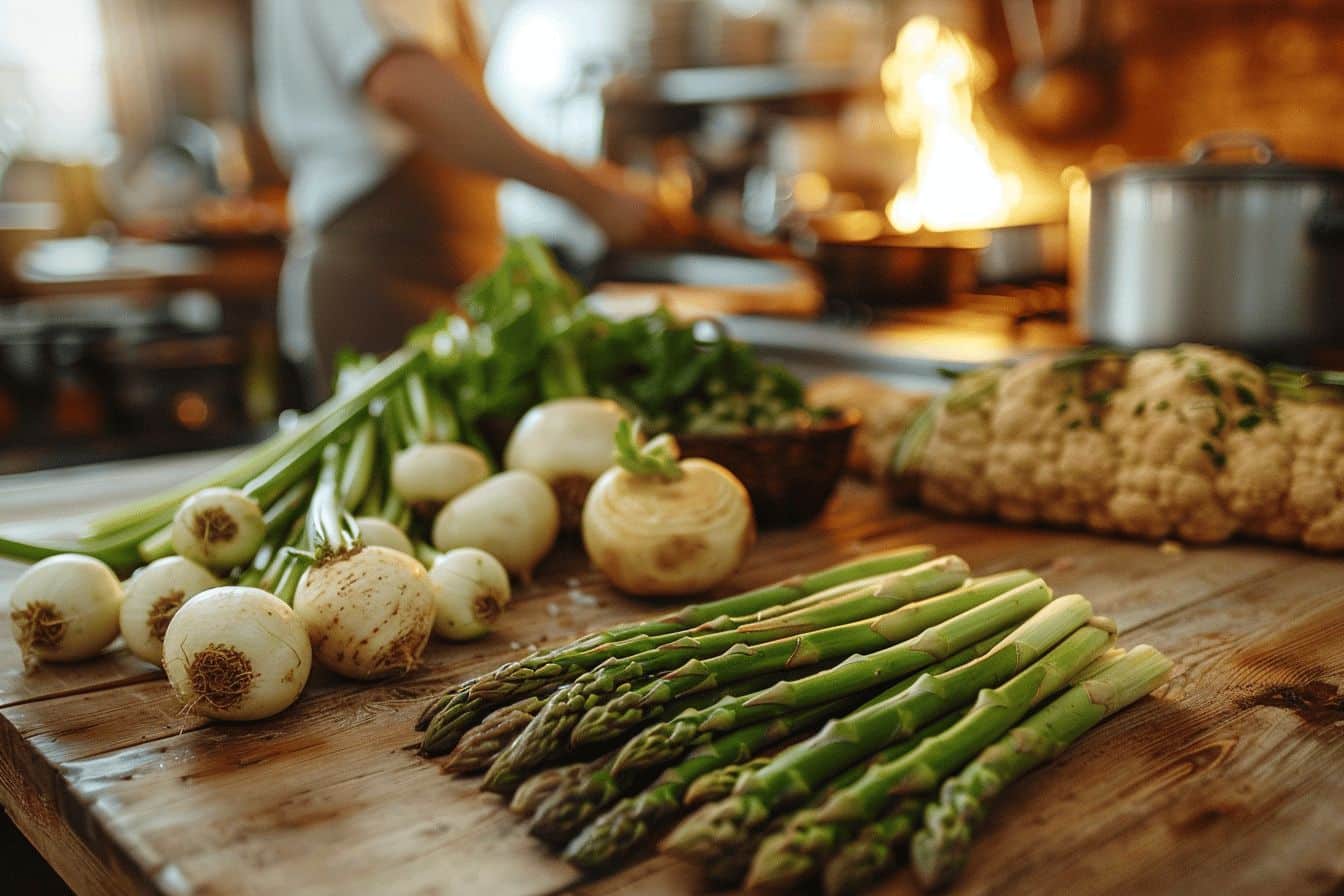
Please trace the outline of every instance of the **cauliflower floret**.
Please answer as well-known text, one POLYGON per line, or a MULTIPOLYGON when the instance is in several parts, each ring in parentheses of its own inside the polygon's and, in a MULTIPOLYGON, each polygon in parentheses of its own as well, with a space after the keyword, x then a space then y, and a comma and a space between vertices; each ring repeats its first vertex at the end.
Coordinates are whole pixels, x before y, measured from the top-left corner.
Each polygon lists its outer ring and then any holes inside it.
POLYGON ((940 403, 927 441, 918 460, 919 500, 927 507, 958 516, 987 516, 994 508, 994 496, 984 475, 990 440, 990 419, 995 401, 995 391, 1001 369, 987 368, 961 376, 945 400, 940 403))
POLYGON ((1258 437, 1239 423, 1249 414, 1262 414, 1269 401, 1268 385, 1260 369, 1242 357, 1205 346, 1185 345, 1172 349, 1140 352, 1131 360, 1123 388, 1116 392, 1104 427, 1119 455, 1115 491, 1108 505, 1119 529, 1127 534, 1156 539, 1173 534, 1192 542, 1218 542, 1233 536, 1243 522, 1269 515, 1288 489, 1287 465, 1274 468, 1256 455, 1263 445, 1274 446, 1273 420, 1264 419, 1259 425, 1271 428, 1258 437))
POLYGON ((1294 458, 1291 435, 1274 414, 1259 409, 1243 410, 1226 439, 1226 462, 1218 478, 1218 493, 1227 507, 1240 518, 1242 532, 1272 541, 1289 542, 1298 540, 1302 526, 1289 505, 1291 474, 1294 458))
POLYGON ((1288 511, 1301 530, 1302 543, 1314 549, 1329 551, 1344 550, 1344 404, 1336 402, 1312 402, 1282 401, 1278 406, 1279 417, 1292 440, 1291 482, 1286 503, 1288 511))
POLYGON ((1114 488, 1115 461, 1109 442, 1100 429, 1110 393, 1118 386, 1124 369, 1120 359, 1108 358, 1060 367, 1053 358, 1040 358, 1021 364, 1002 375, 991 419, 991 439, 985 473, 999 516, 1014 522, 1044 521, 1056 525, 1089 525, 1102 531, 1113 528, 1106 505, 1114 488))
POLYGON ((806 400, 809 406, 850 408, 859 411, 864 417, 852 443, 847 465, 851 471, 872 479, 881 479, 886 476, 896 442, 929 400, 927 395, 901 391, 864 376, 852 374, 839 374, 819 379, 807 387, 806 400))

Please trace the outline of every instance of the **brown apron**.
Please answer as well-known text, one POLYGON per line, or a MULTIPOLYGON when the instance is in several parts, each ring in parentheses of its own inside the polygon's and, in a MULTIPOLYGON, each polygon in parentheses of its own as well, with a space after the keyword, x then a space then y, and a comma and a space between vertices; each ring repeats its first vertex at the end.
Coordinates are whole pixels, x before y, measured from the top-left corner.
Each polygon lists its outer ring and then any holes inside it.
MULTIPOLYGON (((338 214, 308 245, 286 260, 299 268, 286 287, 306 294, 293 297, 305 304, 311 355, 301 363, 310 399, 319 400, 330 393, 333 357, 344 347, 383 355, 401 346, 407 331, 440 310, 454 308, 456 290, 469 279, 498 263, 502 247, 496 202, 497 180, 442 164, 418 150, 399 163, 376 187, 338 214)), ((459 48, 479 61, 479 53, 473 45, 459 48)))

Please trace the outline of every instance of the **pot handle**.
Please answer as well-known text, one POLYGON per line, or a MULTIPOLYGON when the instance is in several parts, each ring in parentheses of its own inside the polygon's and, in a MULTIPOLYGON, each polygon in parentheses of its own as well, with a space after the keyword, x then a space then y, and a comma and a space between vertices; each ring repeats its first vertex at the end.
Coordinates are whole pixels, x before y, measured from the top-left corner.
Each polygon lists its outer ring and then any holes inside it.
POLYGON ((1278 161, 1280 157, 1272 140, 1265 135, 1252 132, 1228 131, 1209 134, 1188 144, 1183 153, 1186 161, 1192 164, 1203 163, 1209 161, 1222 150, 1233 149, 1253 149, 1255 161, 1261 164, 1268 164, 1278 161))
POLYGON ((1324 205, 1312 217, 1309 227, 1309 236, 1311 244, 1319 250, 1333 253, 1344 250, 1344 202, 1324 205))

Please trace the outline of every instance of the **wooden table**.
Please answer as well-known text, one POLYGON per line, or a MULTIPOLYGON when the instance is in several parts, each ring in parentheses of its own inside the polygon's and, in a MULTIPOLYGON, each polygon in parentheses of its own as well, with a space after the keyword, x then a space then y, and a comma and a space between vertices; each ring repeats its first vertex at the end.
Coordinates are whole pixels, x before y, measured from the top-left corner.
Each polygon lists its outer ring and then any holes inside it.
MULTIPOLYGON (((1030 564, 1061 591, 1080 590, 1120 624, 1123 644, 1152 643, 1177 660, 1177 675, 1165 691, 1110 720, 1052 766, 1032 775, 998 808, 982 837, 958 893, 1293 894, 1342 892, 1344 872, 1344 562, 1251 544, 1166 553, 1151 544, 948 521, 888 509, 872 489, 850 484, 815 526, 767 534, 734 584, 753 585, 869 550, 923 540, 962 554, 979 573, 1030 564)), ((518 654, 520 648, 651 611, 649 607, 616 597, 572 553, 549 562, 541 583, 524 593, 491 639, 463 646, 434 645, 422 670, 403 680, 362 689, 317 674, 299 705, 271 722, 221 726, 182 714, 159 672, 116 648, 97 661, 22 675, 14 643, 0 637, 0 796, 22 829, 77 891, 234 894, 427 893, 683 893, 697 889, 692 869, 656 856, 613 877, 585 881, 534 843, 498 801, 415 755, 412 722, 424 699, 447 684, 518 654)), ((26 531, 69 529, 94 504, 134 495, 204 465, 200 457, 0 481, 0 520, 26 531)), ((896 877, 886 891, 911 892, 908 878, 896 877)), ((0 568, 0 595, 19 569, 0 568)))

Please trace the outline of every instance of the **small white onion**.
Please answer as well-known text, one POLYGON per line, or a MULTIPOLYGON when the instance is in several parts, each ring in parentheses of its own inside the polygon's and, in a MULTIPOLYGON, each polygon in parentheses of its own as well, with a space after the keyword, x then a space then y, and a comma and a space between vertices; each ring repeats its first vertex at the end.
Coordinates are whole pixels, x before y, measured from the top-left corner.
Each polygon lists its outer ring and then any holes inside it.
POLYGON ((434 587, 436 608, 434 632, 445 639, 461 641, 477 638, 489 632, 492 624, 510 601, 510 588, 507 571, 492 555, 475 548, 458 548, 441 555, 430 568, 429 575, 434 587))
POLYGON ((567 398, 550 401, 533 407, 524 415, 512 432, 504 454, 504 467, 533 472, 552 487, 559 503, 562 527, 568 530, 578 527, 585 497, 593 482, 612 465, 612 449, 613 437, 620 422, 629 417, 615 401, 592 398, 567 398))
POLYGON ((40 661, 66 662, 87 659, 99 653, 117 637, 118 613, 123 596, 121 583, 109 567, 97 559, 78 554, 64 554, 41 560, 23 573, 15 583, 10 596, 10 616, 13 635, 21 650, 26 668, 32 668, 40 661))
POLYGON ((426 503, 438 505, 451 500, 459 494, 482 481, 489 475, 489 463, 479 451, 467 445, 448 443, 420 443, 402 450, 394 457, 391 469, 391 484, 397 493, 411 505, 426 503))
POLYGON ((262 511, 257 502, 240 490, 229 488, 209 488, 196 493, 181 504, 174 518, 171 531, 172 545, 176 553, 216 571, 224 571, 251 561, 265 536, 265 523, 262 511))
POLYGON ((410 540, 404 532, 388 521, 377 517, 358 517, 355 521, 358 527, 361 539, 366 546, 383 547, 409 555, 414 556, 414 548, 410 540))
POLYGON ((203 591, 183 606, 170 621, 164 640, 164 668, 176 694, 187 710, 219 720, 253 720, 269 717, 291 706, 301 693, 311 672, 311 650, 306 633, 293 610, 275 596, 258 588, 226 586, 203 591))
POLYGON ((306 628, 318 663, 338 674, 355 679, 371 679, 404 673, 416 665, 432 632, 435 608, 433 588, 424 567, 414 558, 394 550, 375 546, 337 555, 309 569, 300 580, 293 607, 306 628))
POLYGON ((120 629, 128 647, 134 655, 157 666, 162 662, 164 638, 172 618, 187 601, 202 592, 221 585, 220 581, 207 569, 184 557, 168 557, 157 560, 136 572, 125 587, 125 597, 120 610, 120 629))
POLYGON ((434 522, 433 539, 435 547, 442 552, 461 547, 476 547, 493 556, 512 574, 527 582, 535 566, 553 546, 559 530, 558 504, 549 486, 533 473, 516 470, 495 475, 458 496, 440 511, 434 522))

